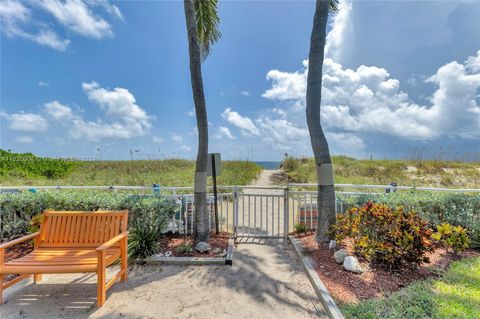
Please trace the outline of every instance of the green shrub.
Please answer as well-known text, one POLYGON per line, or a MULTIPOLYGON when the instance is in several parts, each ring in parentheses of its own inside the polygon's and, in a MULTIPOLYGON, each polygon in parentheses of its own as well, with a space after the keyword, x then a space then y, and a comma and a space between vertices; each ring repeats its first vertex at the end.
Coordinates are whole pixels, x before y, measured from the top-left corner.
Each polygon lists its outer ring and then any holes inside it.
POLYGON ((188 253, 192 251, 192 245, 187 243, 182 243, 182 244, 176 247, 176 252, 182 254, 188 253))
POLYGON ((469 236, 470 240, 470 248, 476 249, 480 249, 480 231, 479 229, 475 229, 471 231, 469 236))
POLYGON ((306 224, 304 223, 296 223, 294 226, 295 231, 298 233, 305 233, 308 229, 306 224))
POLYGON ((455 226, 461 226, 469 232, 475 230, 480 230, 480 196, 478 195, 445 193, 441 192, 434 192, 418 191, 412 190, 412 191, 375 195, 368 194, 357 196, 343 196, 342 199, 348 206, 360 206, 370 201, 377 203, 386 205, 393 208, 399 206, 403 206, 405 210, 412 210, 418 212, 422 218, 428 221, 433 228, 443 223, 448 223, 455 226))
POLYGON ((43 177, 50 179, 65 177, 71 172, 76 165, 76 163, 72 161, 59 159, 46 158, 38 157, 31 153, 18 153, 8 152, 0 149, 0 176, 7 176, 23 178, 30 177, 43 177))
POLYGON ((466 232, 464 228, 460 226, 453 226, 447 223, 442 224, 437 226, 437 232, 433 233, 431 237, 440 243, 440 244, 448 249, 452 249, 456 253, 464 250, 469 247, 470 242, 466 232))
POLYGON ((331 228, 337 241, 350 240, 355 254, 375 264, 392 269, 405 265, 418 264, 426 259, 423 254, 432 250, 431 231, 427 222, 420 218, 419 214, 413 211, 408 211, 400 207, 391 209, 388 205, 375 204, 369 202, 360 208, 353 207, 344 214, 338 214, 336 224, 331 228))
POLYGON ((26 233, 30 222, 33 216, 40 214, 46 209, 57 210, 82 210, 86 211, 107 210, 129 210, 129 220, 130 224, 143 214, 155 215, 160 225, 164 226, 167 222, 174 214, 177 209, 177 205, 175 201, 158 196, 134 196, 123 193, 116 193, 96 191, 78 191, 74 192, 41 192, 35 193, 25 192, 14 194, 0 194, 1 227, 3 231, 3 238, 8 239, 26 233))
POLYGON ((298 168, 299 164, 299 160, 295 158, 291 157, 286 157, 282 162, 280 166, 283 171, 287 173, 295 171, 298 168))
POLYGON ((43 218, 43 214, 39 213, 41 214, 34 215, 31 219, 29 223, 30 227, 29 225, 28 231, 29 233, 33 233, 39 231, 43 218))

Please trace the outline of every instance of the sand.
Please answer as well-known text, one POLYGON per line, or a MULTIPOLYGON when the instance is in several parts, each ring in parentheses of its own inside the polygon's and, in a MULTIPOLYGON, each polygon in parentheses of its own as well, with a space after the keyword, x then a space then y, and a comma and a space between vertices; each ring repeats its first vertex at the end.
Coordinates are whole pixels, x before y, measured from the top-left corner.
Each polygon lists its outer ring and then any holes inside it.
POLYGON ((233 267, 227 266, 154 266, 138 267, 130 272, 130 277, 127 283, 117 283, 108 291, 106 304, 100 309, 95 308, 96 287, 95 282, 96 277, 92 274, 62 275, 45 275, 43 283, 36 285, 32 284, 16 292, 7 295, 5 304, 0 306, 0 315, 1 319, 14 318, 276 318, 327 318, 318 300, 291 247, 286 248, 281 242, 270 240, 249 239, 241 242, 235 251, 233 267))

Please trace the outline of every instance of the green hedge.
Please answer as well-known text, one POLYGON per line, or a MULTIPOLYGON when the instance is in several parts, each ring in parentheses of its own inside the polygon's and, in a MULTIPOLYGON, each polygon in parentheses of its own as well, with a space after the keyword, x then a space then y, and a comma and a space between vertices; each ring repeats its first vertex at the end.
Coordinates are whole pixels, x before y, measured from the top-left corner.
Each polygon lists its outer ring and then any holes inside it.
POLYGON ((86 211, 105 210, 119 210, 128 209, 130 223, 135 219, 142 215, 156 215, 160 223, 165 224, 174 215, 178 208, 177 203, 173 200, 162 197, 154 196, 148 197, 118 193, 86 191, 80 192, 41 192, 37 193, 25 192, 14 194, 4 194, 0 195, 0 211, 1 217, 0 228, 3 232, 3 239, 9 239, 27 232, 28 225, 31 218, 36 215, 47 209, 56 210, 82 210, 86 211))
POLYGON ((454 225, 459 225, 470 230, 480 230, 480 195, 457 194, 437 192, 432 192, 416 191, 415 190, 405 192, 399 191, 394 193, 374 195, 344 196, 340 196, 347 205, 353 205, 357 206, 362 205, 370 200, 393 207, 398 206, 403 206, 407 209, 419 212, 423 218, 427 220, 433 225, 437 225, 445 222, 454 225))

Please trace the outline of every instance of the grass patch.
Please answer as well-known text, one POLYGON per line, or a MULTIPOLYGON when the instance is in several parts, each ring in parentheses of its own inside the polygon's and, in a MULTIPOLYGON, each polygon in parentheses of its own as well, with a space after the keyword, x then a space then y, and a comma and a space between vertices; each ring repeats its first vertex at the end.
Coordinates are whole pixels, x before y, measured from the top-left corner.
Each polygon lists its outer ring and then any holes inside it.
MULTIPOLYGON (((36 157, 32 154, 18 154, 1 151, 0 156, 0 185, 138 185, 150 186, 155 183, 165 186, 193 186, 195 164, 193 160, 176 159, 156 160, 110 161, 94 161, 88 162, 53 160, 36 157)), ((246 161, 222 161, 222 175, 218 177, 218 185, 244 185, 248 184, 258 177, 262 169, 258 164, 246 161)), ((210 177, 208 183, 212 184, 210 177)))
POLYGON ((443 319, 465 319, 478 318, 480 311, 480 257, 473 257, 454 262, 448 270, 440 277, 436 279, 430 279, 413 284, 383 299, 363 301, 357 304, 347 305, 339 305, 346 318, 365 319, 401 319, 405 318, 430 319, 434 318, 443 319))
MULTIPOLYGON (((464 162, 433 160, 359 160, 344 156, 332 156, 334 171, 335 183, 356 184, 387 184, 393 181, 399 185, 449 187, 465 187, 476 188, 480 187, 480 163, 476 162, 464 162)), ((289 181, 300 183, 316 183, 316 177, 315 163, 313 158, 287 158, 282 163, 282 170, 287 174, 289 181)))

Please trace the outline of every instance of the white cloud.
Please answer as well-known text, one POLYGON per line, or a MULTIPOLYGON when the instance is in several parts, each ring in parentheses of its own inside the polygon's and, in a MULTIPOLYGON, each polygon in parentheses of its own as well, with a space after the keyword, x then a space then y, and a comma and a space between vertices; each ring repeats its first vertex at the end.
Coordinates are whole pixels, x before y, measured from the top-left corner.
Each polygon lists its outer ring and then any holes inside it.
POLYGON ((176 142, 174 143, 180 143, 178 144, 182 143, 183 139, 182 136, 174 133, 170 133, 172 141, 176 142))
POLYGON ((37 85, 40 87, 49 87, 50 85, 50 83, 43 81, 38 81, 37 85))
POLYGON ((185 114, 190 117, 194 117, 195 115, 195 108, 193 108, 188 112, 185 114))
POLYGON ((45 132, 49 127, 48 123, 46 119, 40 115, 32 113, 26 113, 21 111, 20 113, 8 114, 2 112, 2 117, 6 117, 9 122, 9 126, 8 126, 11 130, 27 132, 39 132, 37 133, 45 132))
POLYGON ((34 143, 34 139, 32 137, 28 136, 20 136, 16 138, 15 137, 15 142, 21 144, 29 144, 34 143))
POLYGON ((186 145, 182 145, 178 148, 181 148, 179 149, 185 152, 190 152, 192 150, 191 147, 190 147, 186 145))
POLYGON ((236 139, 236 137, 232 135, 232 134, 229 128, 222 126, 221 125, 218 129, 217 134, 214 135, 214 137, 220 139, 224 137, 231 140, 236 139))
POLYGON ((113 36, 113 32, 110 24, 101 16, 92 9, 99 7, 103 8, 108 14, 117 18, 123 20, 123 16, 118 7, 105 0, 92 0, 88 1, 78 0, 67 0, 63 1, 57 0, 22 1, 16 0, 7 0, 1 2, 0 9, 0 29, 6 36, 23 38, 60 51, 64 51, 70 46, 71 40, 62 38, 54 29, 54 25, 51 21, 47 21, 40 11, 46 12, 52 15, 58 23, 68 30, 83 36, 98 39, 113 36))
MULTIPOLYGON (((84 139, 90 141, 97 141, 102 139, 113 138, 128 139, 146 134, 150 128, 153 117, 149 116, 136 102, 135 97, 127 89, 121 88, 116 88, 112 90, 102 88, 95 82, 81 84, 83 89, 91 101, 99 105, 105 119, 100 118, 94 121, 90 121, 83 119, 81 115, 76 113, 68 106, 64 105, 58 101, 52 101, 44 104, 42 111, 51 118, 57 121, 61 121, 68 126, 68 133, 71 138, 76 139, 84 139)), ((42 115, 31 113, 20 112, 15 114, 11 114, 1 113, 0 115, 9 121, 9 128, 13 130, 29 132, 43 132, 47 130, 49 125, 47 121, 42 115)))
POLYGON ((270 144, 274 148, 284 150, 291 150, 298 147, 299 141, 303 141, 308 140, 309 136, 307 129, 294 124, 285 119, 280 118, 278 119, 272 119, 268 117, 263 118, 259 118, 257 121, 264 137, 264 141, 270 144))
POLYGON ((160 137, 156 136, 152 136, 152 139, 153 143, 159 144, 164 143, 164 139, 160 137))
POLYGON ((57 101, 53 101, 45 104, 44 105, 45 110, 49 116, 58 121, 67 121, 71 120, 76 117, 73 113, 71 108, 67 106, 61 104, 61 103, 57 101))
POLYGON ((243 90, 245 91, 241 91, 240 94, 244 96, 250 96, 251 95, 249 91, 247 90, 243 90))
POLYGON ((339 12, 334 15, 333 19, 332 28, 327 35, 325 49, 325 56, 329 57, 338 62, 342 62, 342 54, 345 49, 346 43, 348 43, 351 38, 353 32, 352 27, 351 16, 352 4, 350 0, 342 0, 339 4, 339 12))
POLYGON ((70 30, 81 35, 98 39, 113 36, 113 32, 109 23, 101 17, 93 13, 86 3, 80 0, 68 0, 64 1, 56 0, 41 0, 38 4, 45 10, 54 16, 57 21, 65 27, 70 30))
POLYGON ((231 124, 237 127, 241 130, 242 135, 247 136, 256 135, 260 135, 260 132, 250 118, 243 116, 241 116, 238 112, 230 110, 232 108, 228 108, 220 115, 231 124))
POLYGON ((23 36, 25 38, 33 41, 41 45, 44 45, 60 51, 65 51, 68 47, 70 45, 71 41, 67 39, 62 39, 54 32, 45 28, 44 30, 40 30, 37 34, 30 34, 24 33, 23 36))
MULTIPOLYGON (((90 83, 82 83, 82 88, 92 102, 98 103, 101 109, 111 122, 107 124, 100 122, 93 124, 82 123, 76 122, 77 132, 84 132, 84 128, 92 127, 92 130, 98 131, 106 125, 109 126, 107 137, 117 134, 121 138, 128 138, 145 135, 147 130, 151 127, 151 121, 153 117, 149 116, 146 111, 136 104, 135 96, 126 89, 117 87, 111 90, 100 87, 98 83, 94 81, 90 83)), ((80 134, 73 134, 77 136, 80 134)))
POLYGON ((30 40, 39 44, 47 46, 60 51, 65 51, 70 44, 70 40, 66 39, 62 39, 53 31, 44 24, 40 25, 38 31, 34 32, 25 30, 25 26, 31 23, 31 10, 19 1, 11 0, 6 1, 2 1, 2 5, 0 5, 0 29, 7 37, 18 37, 30 40))
MULTIPOLYGON (((347 69, 329 59, 325 59, 322 94, 322 123, 327 131, 346 134, 351 133, 381 134, 411 140, 428 140, 444 136, 456 136, 464 138, 480 138, 480 108, 476 101, 476 93, 480 86, 480 73, 476 72, 480 54, 480 50, 475 57, 470 57, 464 65, 453 61, 441 67, 429 80, 439 86, 433 94, 430 105, 419 105, 412 102, 406 93, 400 90, 400 81, 391 78, 387 70, 373 66, 361 66, 355 70, 347 69)), ((304 109, 306 78, 308 64, 304 63, 304 70, 291 73, 276 71, 268 72, 267 78, 272 80, 272 88, 266 91, 263 96, 270 99, 290 102, 290 113, 304 109)))
POLYGON ((124 17, 119 8, 115 5, 114 4, 110 4, 108 0, 92 0, 89 2, 93 5, 97 5, 100 6, 110 14, 123 21, 124 21, 124 17))

